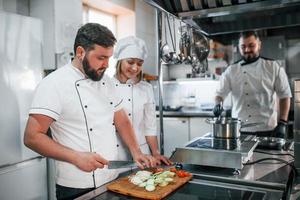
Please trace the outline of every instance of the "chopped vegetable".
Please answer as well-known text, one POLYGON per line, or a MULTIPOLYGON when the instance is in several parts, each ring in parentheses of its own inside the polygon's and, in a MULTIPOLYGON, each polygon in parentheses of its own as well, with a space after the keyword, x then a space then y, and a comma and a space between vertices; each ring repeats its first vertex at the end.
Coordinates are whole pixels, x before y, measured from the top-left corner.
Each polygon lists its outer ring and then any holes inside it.
POLYGON ((164 187, 168 185, 168 182, 167 181, 163 181, 163 182, 159 184, 159 186, 164 187))
POLYGON ((155 190, 155 186, 153 185, 147 185, 145 188, 146 190, 150 192, 155 190))
POLYGON ((170 168, 169 170, 165 170, 161 168, 158 168, 152 172, 144 170, 139 171, 134 175, 129 177, 130 182, 138 186, 139 187, 145 188, 146 190, 150 192, 155 190, 157 185, 161 187, 165 187, 166 186, 170 183, 175 182, 174 176, 183 177, 191 176, 191 174, 183 170, 178 170, 175 168, 170 168))
POLYGON ((130 181, 134 184, 137 185, 141 184, 143 181, 139 178, 141 177, 135 176, 133 176, 130 181))
POLYGON ((154 179, 150 178, 152 179, 148 179, 146 183, 148 185, 154 185, 154 179))

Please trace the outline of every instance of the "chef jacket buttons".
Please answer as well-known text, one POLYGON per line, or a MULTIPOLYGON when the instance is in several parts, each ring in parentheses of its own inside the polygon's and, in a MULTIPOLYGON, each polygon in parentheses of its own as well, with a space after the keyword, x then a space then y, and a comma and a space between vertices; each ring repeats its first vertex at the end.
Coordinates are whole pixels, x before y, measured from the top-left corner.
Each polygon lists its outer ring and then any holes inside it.
POLYGON ((130 116, 131 116, 131 113, 127 114, 130 116))
POLYGON ((119 147, 119 144, 115 145, 118 147, 119 147))
POLYGON ((248 93, 245 94, 248 95, 248 93))
POLYGON ((130 83, 129 85, 128 83, 128 87, 131 87, 130 83))
POLYGON ((110 102, 111 106, 113 103, 114 102, 110 102))
POLYGON ((90 132, 91 131, 94 129, 90 128, 90 132))
POLYGON ((102 85, 105 85, 105 82, 102 82, 102 85))
POLYGON ((249 103, 247 106, 248 107, 250 107, 249 103))
POLYGON ((112 123, 113 126, 116 124, 112 123))
POLYGON ((252 115, 247 116, 250 118, 251 116, 252 115))
POLYGON ((79 84, 75 84, 78 86, 79 86, 79 84))
POLYGON ((86 105, 83 107, 87 108, 89 106, 86 105))
POLYGON ((131 101, 131 99, 128 99, 128 101, 131 101))
POLYGON ((118 84, 115 85, 118 86, 118 84))
POLYGON ((245 74, 246 74, 246 71, 242 72, 245 74))

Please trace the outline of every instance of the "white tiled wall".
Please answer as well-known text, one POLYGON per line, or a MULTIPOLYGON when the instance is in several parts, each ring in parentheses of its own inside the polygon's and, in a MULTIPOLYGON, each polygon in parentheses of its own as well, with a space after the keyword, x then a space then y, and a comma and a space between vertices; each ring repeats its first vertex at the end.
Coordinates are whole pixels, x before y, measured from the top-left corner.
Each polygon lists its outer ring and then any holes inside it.
MULTIPOLYGON (((166 107, 168 105, 174 107, 192 105, 187 103, 188 99, 193 96, 195 101, 194 106, 196 108, 206 107, 205 108, 214 106, 215 101, 214 99, 216 90, 219 84, 218 80, 188 80, 184 81, 177 81, 165 82, 163 85, 163 102, 166 107)), ((232 96, 228 95, 224 102, 224 107, 231 107, 231 97, 232 96)), ((158 89, 156 85, 154 87, 156 97, 156 102, 158 102, 158 89)))

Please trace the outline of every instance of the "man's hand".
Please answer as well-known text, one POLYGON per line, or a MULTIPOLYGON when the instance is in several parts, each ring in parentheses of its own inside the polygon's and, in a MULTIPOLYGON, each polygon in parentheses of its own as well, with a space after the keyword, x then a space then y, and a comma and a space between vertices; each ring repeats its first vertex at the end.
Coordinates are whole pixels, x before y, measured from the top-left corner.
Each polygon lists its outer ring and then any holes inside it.
POLYGON ((283 120, 280 120, 277 125, 275 129, 274 130, 274 137, 283 138, 285 137, 287 130, 287 121, 283 120))
POLYGON ((148 168, 153 167, 151 168, 158 166, 160 163, 157 159, 150 155, 142 154, 144 153, 138 152, 140 153, 135 153, 131 156, 133 156, 133 160, 137 163, 139 168, 141 169, 148 168))
POLYGON ((157 159, 159 162, 159 164, 163 164, 161 163, 168 165, 172 165, 173 163, 166 157, 160 154, 153 154, 153 157, 157 159))
POLYGON ((105 164, 106 166, 108 163, 108 161, 99 155, 100 154, 89 152, 78 152, 74 164, 75 165, 81 170, 86 172, 90 172, 95 170, 98 168, 103 168, 105 164))
POLYGON ((223 110, 223 105, 222 107, 221 103, 219 103, 215 105, 213 109, 213 113, 215 117, 218 117, 222 114, 223 110))

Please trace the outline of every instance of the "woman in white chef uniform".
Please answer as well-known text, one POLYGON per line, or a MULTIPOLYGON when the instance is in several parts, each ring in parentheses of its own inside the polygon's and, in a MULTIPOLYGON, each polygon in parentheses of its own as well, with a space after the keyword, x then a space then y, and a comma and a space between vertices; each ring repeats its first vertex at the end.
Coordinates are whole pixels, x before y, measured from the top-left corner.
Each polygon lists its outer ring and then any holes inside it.
MULTIPOLYGON (((136 134, 137 139, 140 145, 140 147, 143 153, 148 154, 152 153, 154 157, 165 164, 171 164, 171 162, 165 157, 160 154, 158 146, 156 130, 156 125, 155 104, 152 85, 142 80, 142 66, 147 55, 147 49, 145 43, 142 39, 132 36, 130 36, 119 40, 115 48, 114 54, 114 58, 118 61, 116 65, 116 73, 113 79, 118 93, 123 100, 122 103, 131 121, 136 134)), ((118 141, 118 158, 121 160, 132 160, 130 153, 120 139, 118 141)))

